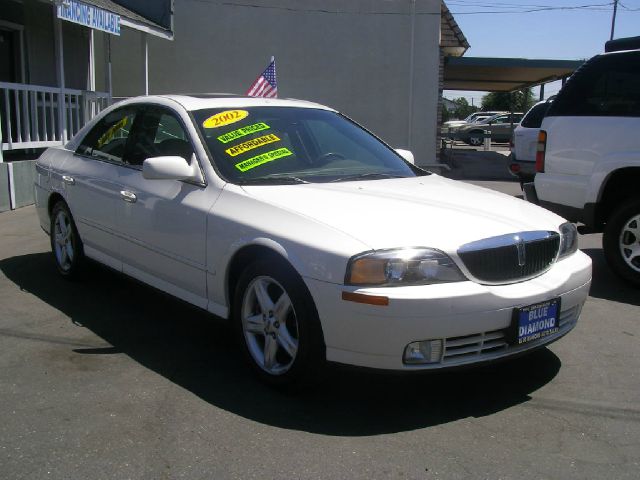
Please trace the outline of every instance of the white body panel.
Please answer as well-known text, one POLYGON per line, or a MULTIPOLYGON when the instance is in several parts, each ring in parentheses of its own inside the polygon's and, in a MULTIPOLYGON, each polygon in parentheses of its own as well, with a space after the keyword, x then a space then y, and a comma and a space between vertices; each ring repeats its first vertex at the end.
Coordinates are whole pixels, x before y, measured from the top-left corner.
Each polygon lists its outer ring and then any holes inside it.
POLYGON ((518 161, 524 161, 535 162, 538 135, 540 128, 529 128, 518 125, 514 131, 514 141, 513 154, 518 161))
POLYGON ((119 179, 123 190, 136 196, 135 202, 127 201, 121 198, 117 201, 116 215, 118 219, 117 230, 123 240, 120 255, 124 263, 123 272, 138 278, 137 272, 143 272, 171 285, 200 299, 197 305, 205 309, 207 305, 205 264, 207 215, 219 191, 177 180, 146 180, 139 169, 121 168, 119 179))
POLYGON ((545 118, 541 128, 548 133, 545 161, 545 172, 536 174, 535 181, 537 195, 541 200, 582 209, 586 203, 597 201, 604 181, 611 172, 627 166, 640 166, 640 144, 638 137, 639 118, 629 117, 579 117, 570 116, 545 118))

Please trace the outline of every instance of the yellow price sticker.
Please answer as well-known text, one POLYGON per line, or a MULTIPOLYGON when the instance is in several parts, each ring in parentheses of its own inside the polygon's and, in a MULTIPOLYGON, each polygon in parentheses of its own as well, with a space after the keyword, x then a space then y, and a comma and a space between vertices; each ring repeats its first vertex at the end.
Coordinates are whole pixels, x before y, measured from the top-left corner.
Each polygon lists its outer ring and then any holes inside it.
POLYGON ((253 139, 252 139, 225 150, 227 154, 233 157, 262 146, 268 144, 280 141, 280 138, 273 134, 269 134, 253 139))
POLYGON ((128 117, 124 117, 119 121, 107 130, 99 139, 97 143, 98 148, 101 148, 105 144, 112 140, 112 139, 118 131, 126 126, 128 122, 128 117))
POLYGON ((218 137, 217 138, 220 142, 225 144, 242 137, 258 132, 266 130, 270 128, 267 124, 260 122, 255 124, 246 126, 229 132, 218 137))
POLYGON ((249 115, 248 111, 242 110, 228 110, 219 113, 208 118, 203 122, 203 127, 211 129, 217 128, 237 122, 245 118, 249 115))
POLYGON ((288 149, 286 148, 280 148, 251 158, 239 163, 234 166, 243 173, 249 170, 269 162, 285 157, 289 156, 294 154, 288 149))

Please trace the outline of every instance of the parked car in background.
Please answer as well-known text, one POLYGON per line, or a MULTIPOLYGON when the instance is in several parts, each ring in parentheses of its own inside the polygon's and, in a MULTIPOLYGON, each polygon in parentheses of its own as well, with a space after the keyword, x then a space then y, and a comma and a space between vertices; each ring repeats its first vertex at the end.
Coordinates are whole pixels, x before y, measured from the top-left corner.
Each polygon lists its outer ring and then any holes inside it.
POLYGON ((640 37, 607 41, 606 52, 589 60, 572 75, 549 108, 540 129, 535 182, 524 187, 527 198, 540 204, 572 221, 583 223, 582 232, 603 232, 603 250, 609 265, 620 277, 640 287, 640 37))
POLYGON ((507 112, 492 111, 488 112, 474 112, 463 120, 455 120, 444 122, 443 125, 444 128, 452 129, 456 129, 461 126, 472 123, 476 123, 484 120, 498 114, 507 112))
POLYGON ((552 100, 538 102, 525 114, 520 123, 514 130, 511 142, 511 154, 509 160, 509 171, 515 176, 519 178, 521 184, 533 181, 535 174, 535 164, 536 152, 538 141, 538 135, 543 118, 552 100))
POLYGON ((148 96, 122 101, 99 114, 65 146, 46 150, 37 162, 36 205, 41 227, 48 232, 57 269, 64 278, 78 276, 85 256, 233 322, 239 345, 252 369, 267 383, 278 385, 313 381, 327 361, 406 372, 474 365, 527 353, 561 338, 576 325, 591 284, 591 259, 577 249, 576 227, 556 215, 519 199, 426 172, 413 165, 411 152, 395 150, 341 114, 325 106, 301 101, 236 97, 148 96))
POLYGON ((456 133, 456 137, 464 142, 474 146, 479 146, 483 144, 484 140, 484 132, 487 131, 491 134, 491 140, 497 142, 508 142, 512 134, 512 128, 516 126, 520 121, 523 115, 522 113, 508 114, 497 114, 480 122, 461 126, 456 133))

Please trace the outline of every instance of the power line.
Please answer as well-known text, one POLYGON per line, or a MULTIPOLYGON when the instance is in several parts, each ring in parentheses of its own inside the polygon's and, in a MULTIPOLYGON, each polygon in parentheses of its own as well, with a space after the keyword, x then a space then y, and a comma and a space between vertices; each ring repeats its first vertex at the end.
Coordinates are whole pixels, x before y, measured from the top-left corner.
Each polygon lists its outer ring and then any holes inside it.
MULTIPOLYGON (((196 3, 201 3, 229 7, 247 8, 284 11, 305 13, 361 15, 361 16, 372 15, 395 16, 441 16, 440 11, 436 12, 398 12, 378 11, 364 12, 352 11, 337 9, 307 8, 301 7, 289 7, 273 5, 262 5, 245 2, 236 2, 221 0, 187 0, 196 3)), ((583 10, 587 11, 606 10, 604 7, 610 7, 612 2, 571 6, 533 5, 526 7, 521 5, 493 2, 492 3, 474 4, 465 4, 471 7, 478 8, 485 8, 485 7, 498 9, 502 8, 503 10, 485 11, 467 11, 451 12, 455 15, 503 14, 528 13, 547 11, 558 11, 583 10), (505 8, 520 8, 520 10, 504 10, 505 8)), ((458 7, 465 7, 464 3, 460 4, 453 0, 448 3, 454 4, 458 7)))
MULTIPOLYGON (((474 11, 461 11, 451 12, 455 15, 470 15, 493 14, 512 14, 529 13, 549 11, 573 11, 577 10, 586 11, 608 11, 613 3, 614 2, 607 2, 608 3, 578 5, 574 6, 537 6, 525 7, 519 6, 521 10, 496 10, 474 11)), ((492 7, 490 4, 478 5, 473 5, 465 4, 477 8, 517 8, 518 6, 512 4, 510 5, 496 6, 492 7)), ((454 4, 458 7, 465 6, 462 4, 454 4)))

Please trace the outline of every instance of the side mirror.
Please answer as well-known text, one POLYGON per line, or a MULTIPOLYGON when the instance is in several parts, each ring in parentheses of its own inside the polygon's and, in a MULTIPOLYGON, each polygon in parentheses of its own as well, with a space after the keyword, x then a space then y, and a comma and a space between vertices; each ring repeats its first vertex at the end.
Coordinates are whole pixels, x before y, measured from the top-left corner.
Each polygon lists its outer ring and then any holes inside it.
POLYGON ((145 159, 142 166, 142 172, 143 178, 153 180, 188 180, 201 181, 199 168, 196 160, 192 158, 192 165, 189 165, 185 159, 179 156, 162 156, 145 159))
POLYGON ((403 149, 395 149, 396 153, 397 153, 404 159, 408 162, 413 165, 415 165, 415 161, 413 153, 411 151, 403 149))

